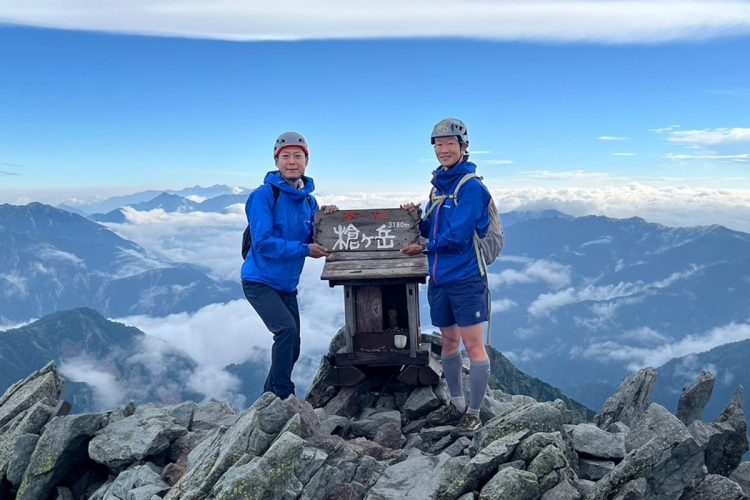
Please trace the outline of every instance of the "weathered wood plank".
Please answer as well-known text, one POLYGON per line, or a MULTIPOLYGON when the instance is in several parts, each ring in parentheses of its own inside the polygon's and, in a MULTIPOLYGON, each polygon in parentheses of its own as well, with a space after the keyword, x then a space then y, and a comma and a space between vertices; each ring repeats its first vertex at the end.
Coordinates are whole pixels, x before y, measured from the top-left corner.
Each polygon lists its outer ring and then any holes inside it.
POLYGON ((347 353, 353 353, 354 349, 354 344, 353 337, 356 333, 356 318, 355 313, 356 309, 355 302, 355 294, 354 287, 345 285, 344 287, 345 313, 345 319, 346 333, 345 331, 346 344, 345 348, 347 353))
POLYGON ((419 322, 419 310, 418 285, 414 283, 406 285, 409 332, 410 355, 415 358, 416 354, 416 349, 419 344, 420 327, 419 322))
POLYGON ((419 259, 426 258, 422 255, 416 256, 410 256, 402 253, 398 250, 394 251, 382 250, 384 251, 379 251, 339 252, 333 253, 326 257, 326 262, 335 262, 347 260, 376 260, 403 259, 407 260, 412 259, 419 259))
POLYGON ((408 351, 386 351, 382 352, 356 352, 352 354, 341 354, 337 353, 335 356, 335 366, 383 366, 406 365, 422 365, 427 366, 429 363, 429 352, 425 351, 418 351, 416 358, 411 358, 408 351))
POLYGON ((381 290, 379 286, 355 287, 356 320, 357 328, 357 332, 383 332, 383 307, 381 290))
POLYGON ((331 252, 354 252, 393 251, 419 241, 419 231, 418 227, 419 215, 415 212, 409 212, 399 208, 385 209, 342 210, 327 215, 321 211, 316 214, 315 221, 315 242, 327 247, 331 252))
POLYGON ((338 366, 330 369, 325 378, 325 382, 330 385, 337 386, 354 386, 356 385, 366 378, 365 374, 360 370, 354 366, 338 366))
POLYGON ((427 274, 427 266, 425 263, 424 267, 414 267, 386 269, 358 269, 335 271, 331 271, 324 268, 321 278, 323 280, 336 280, 340 281, 355 280, 385 279, 408 278, 424 278, 427 274))
POLYGON ((340 270, 363 269, 381 269, 404 268, 427 268, 427 263, 426 258, 418 258, 416 259, 407 259, 397 260, 393 259, 385 260, 349 260, 334 262, 326 262, 324 268, 335 271, 340 270))

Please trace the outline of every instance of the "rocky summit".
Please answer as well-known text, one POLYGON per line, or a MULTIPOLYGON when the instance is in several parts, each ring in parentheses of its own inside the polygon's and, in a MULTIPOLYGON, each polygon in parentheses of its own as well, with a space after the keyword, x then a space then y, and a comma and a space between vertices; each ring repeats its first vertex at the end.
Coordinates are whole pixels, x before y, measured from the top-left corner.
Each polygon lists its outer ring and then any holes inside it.
POLYGON ((297 499, 383 500, 387 499, 632 500, 642 499, 725 500, 747 498, 750 491, 750 463, 740 461, 749 447, 741 387, 714 423, 697 419, 708 399, 706 392, 695 388, 708 382, 705 375, 682 394, 680 418, 650 400, 657 377, 650 367, 628 376, 592 422, 582 421, 579 411, 564 400, 544 401, 491 388, 480 409, 484 427, 472 437, 451 437, 451 427, 426 427, 425 415, 450 401, 445 381, 434 387, 410 387, 400 384, 392 373, 379 369, 356 387, 335 388, 323 382, 331 360, 326 356, 306 401, 264 394, 242 413, 223 403, 184 403, 170 406, 130 405, 104 413, 70 414, 60 399, 64 383, 52 363, 9 388, 0 399, 0 500, 16 498, 20 500, 297 499))

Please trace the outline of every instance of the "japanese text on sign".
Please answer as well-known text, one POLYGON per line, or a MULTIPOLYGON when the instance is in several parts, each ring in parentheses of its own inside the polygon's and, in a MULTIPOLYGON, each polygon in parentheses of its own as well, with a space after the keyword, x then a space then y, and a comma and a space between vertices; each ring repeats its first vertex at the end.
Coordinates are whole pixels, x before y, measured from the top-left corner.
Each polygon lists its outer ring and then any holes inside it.
POLYGON ((361 231, 353 224, 334 226, 333 230, 338 239, 334 245, 332 250, 356 250, 362 248, 369 248, 374 243, 373 249, 385 249, 394 248, 394 241, 397 237, 392 235, 391 231, 394 226, 387 227, 388 224, 395 224, 392 222, 387 224, 383 224, 376 229, 377 234, 369 236, 365 233, 361 231))

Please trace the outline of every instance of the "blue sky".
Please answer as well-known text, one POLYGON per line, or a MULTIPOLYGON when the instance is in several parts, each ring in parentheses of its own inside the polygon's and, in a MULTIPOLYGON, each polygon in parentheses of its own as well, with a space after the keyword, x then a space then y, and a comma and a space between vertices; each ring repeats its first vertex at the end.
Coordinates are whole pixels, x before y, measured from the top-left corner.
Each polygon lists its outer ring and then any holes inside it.
MULTIPOLYGON (((192 2, 155 2, 178 10, 172 17, 150 11, 142 1, 120 16, 82 0, 65 18, 52 14, 67 2, 46 0, 33 12, 14 0, 0 11, 0 100, 0 202, 59 201, 75 196, 131 192, 145 188, 177 188, 197 184, 256 185, 272 166, 271 150, 276 135, 291 128, 307 136, 312 152, 309 174, 315 178, 320 193, 404 191, 423 189, 435 164, 428 138, 433 123, 446 116, 458 116, 468 124, 473 156, 489 185, 497 189, 615 188, 634 183, 656 189, 741 190, 739 203, 750 198, 750 68, 744 63, 750 50, 750 8, 748 2, 640 2, 644 12, 626 11, 623 2, 609 2, 612 13, 595 24, 599 2, 570 3, 571 19, 554 19, 555 10, 567 2, 537 2, 550 12, 540 20, 525 12, 518 26, 482 18, 501 14, 463 9, 464 27, 441 18, 431 24, 418 20, 414 11, 381 22, 335 17, 279 20, 262 10, 247 13, 232 0, 226 12, 213 12, 203 21, 192 2), (252 20, 265 13, 270 21, 237 30, 243 15, 252 20), (683 6, 696 9, 702 21, 679 21, 696 15, 683 6), (367 36, 351 36, 352 24, 367 36)), ((439 0, 445 10, 463 2, 439 0)), ((335 12, 337 2, 321 2, 335 12)), ((478 5, 509 5, 499 0, 478 5)))

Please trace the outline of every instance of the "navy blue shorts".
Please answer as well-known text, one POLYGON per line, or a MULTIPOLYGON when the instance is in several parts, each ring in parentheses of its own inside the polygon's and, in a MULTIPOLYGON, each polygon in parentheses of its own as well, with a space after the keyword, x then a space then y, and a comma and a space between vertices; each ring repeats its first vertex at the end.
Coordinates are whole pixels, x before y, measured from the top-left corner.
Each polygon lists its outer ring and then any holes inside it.
POLYGON ((463 281, 447 285, 434 285, 431 279, 428 285, 428 299, 430 307, 431 323, 437 327, 448 327, 454 325, 461 327, 466 327, 487 321, 488 293, 486 282, 483 277, 477 276, 463 281))

